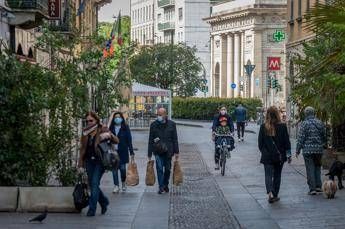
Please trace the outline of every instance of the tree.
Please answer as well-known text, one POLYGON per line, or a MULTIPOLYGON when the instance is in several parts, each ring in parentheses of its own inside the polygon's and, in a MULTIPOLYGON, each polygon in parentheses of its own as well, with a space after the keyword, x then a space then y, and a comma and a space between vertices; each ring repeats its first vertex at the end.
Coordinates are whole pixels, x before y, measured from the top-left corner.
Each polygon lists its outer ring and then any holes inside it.
POLYGON ((175 45, 169 44, 156 44, 158 45, 142 47, 136 54, 132 56, 129 62, 130 70, 133 79, 140 83, 146 84, 164 89, 168 89, 173 91, 174 95, 186 97, 195 95, 197 89, 201 89, 203 76, 202 75, 202 65, 198 58, 195 55, 196 49, 182 44, 175 45))
POLYGON ((301 115, 303 109, 307 106, 312 106, 316 108, 318 115, 323 121, 331 123, 333 127, 333 133, 338 133, 333 136, 333 146, 344 149, 344 143, 338 144, 339 136, 342 142, 344 142, 344 133, 339 133, 339 128, 344 131, 345 116, 343 115, 345 111, 345 22, 345 18, 344 14, 345 2, 341 0, 337 0, 332 4, 319 4, 306 15, 307 27, 315 33, 315 38, 311 41, 304 44, 304 55, 296 57, 295 61, 299 74, 290 80, 293 86, 292 90, 291 99, 299 108, 301 115))

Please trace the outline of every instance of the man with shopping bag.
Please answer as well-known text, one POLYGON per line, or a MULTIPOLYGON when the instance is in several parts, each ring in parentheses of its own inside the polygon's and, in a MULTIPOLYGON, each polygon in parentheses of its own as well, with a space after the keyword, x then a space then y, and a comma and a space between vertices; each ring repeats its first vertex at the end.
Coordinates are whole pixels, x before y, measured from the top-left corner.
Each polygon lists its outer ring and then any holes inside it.
POLYGON ((151 124, 150 129, 148 148, 148 158, 150 162, 153 153, 155 155, 156 163, 156 167, 159 187, 158 194, 167 193, 169 192, 169 182, 171 171, 171 165, 172 157, 175 156, 175 160, 178 160, 179 150, 177 132, 175 123, 167 118, 167 114, 166 109, 160 108, 157 113, 157 119, 151 124))

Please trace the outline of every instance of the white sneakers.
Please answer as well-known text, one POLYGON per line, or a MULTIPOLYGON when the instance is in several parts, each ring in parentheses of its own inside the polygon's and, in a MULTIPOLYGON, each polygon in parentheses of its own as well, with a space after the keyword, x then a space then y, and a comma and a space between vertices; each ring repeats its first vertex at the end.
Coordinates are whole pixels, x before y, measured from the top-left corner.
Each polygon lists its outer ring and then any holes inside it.
POLYGON ((115 185, 113 191, 113 193, 118 193, 120 191, 119 186, 115 185))
MULTIPOLYGON (((117 185, 115 185, 113 191, 113 193, 119 193, 120 191, 120 187, 117 185)), ((125 182, 122 182, 122 184, 121 191, 124 192, 127 190, 127 187, 125 182)))
POLYGON ((126 183, 124 182, 122 182, 122 190, 124 193, 127 189, 126 183))

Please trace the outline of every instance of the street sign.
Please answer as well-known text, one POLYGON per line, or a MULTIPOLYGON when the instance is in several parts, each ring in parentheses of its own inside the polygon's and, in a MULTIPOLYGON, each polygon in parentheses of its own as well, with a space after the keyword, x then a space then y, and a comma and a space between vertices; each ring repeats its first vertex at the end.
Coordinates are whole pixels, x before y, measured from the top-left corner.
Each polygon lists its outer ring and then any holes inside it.
POLYGON ((274 34, 273 32, 273 38, 275 42, 280 42, 284 40, 285 40, 286 35, 284 34, 286 33, 281 30, 276 30, 274 34))
POLYGON ((236 84, 234 83, 232 83, 231 86, 232 89, 235 89, 236 88, 236 84))
POLYGON ((48 11, 49 19, 54 20, 60 19, 61 7, 61 1, 59 0, 49 0, 48 3, 48 11))
POLYGON ((279 57, 268 57, 268 70, 273 71, 280 70, 281 60, 281 58, 279 57))

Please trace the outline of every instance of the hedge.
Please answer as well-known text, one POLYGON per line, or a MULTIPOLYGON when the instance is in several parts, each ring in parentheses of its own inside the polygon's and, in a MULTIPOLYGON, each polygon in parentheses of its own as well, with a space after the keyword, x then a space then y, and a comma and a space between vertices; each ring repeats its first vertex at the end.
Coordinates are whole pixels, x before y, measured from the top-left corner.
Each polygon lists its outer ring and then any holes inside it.
POLYGON ((237 104, 241 103, 247 110, 247 114, 250 119, 256 119, 256 107, 262 107, 262 103, 260 99, 255 99, 233 98, 196 98, 192 97, 188 98, 174 97, 172 102, 173 118, 178 119, 208 120, 212 120, 214 116, 218 111, 219 107, 223 105, 227 107, 228 113, 232 114, 237 104))

